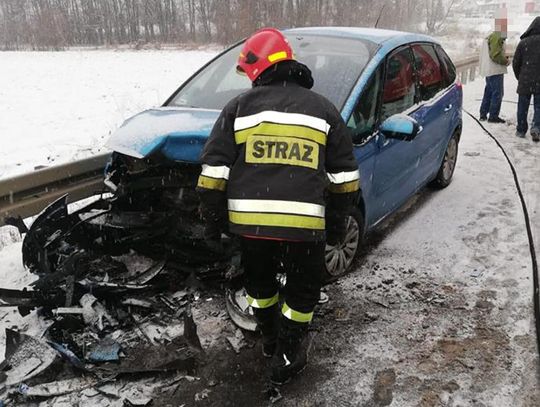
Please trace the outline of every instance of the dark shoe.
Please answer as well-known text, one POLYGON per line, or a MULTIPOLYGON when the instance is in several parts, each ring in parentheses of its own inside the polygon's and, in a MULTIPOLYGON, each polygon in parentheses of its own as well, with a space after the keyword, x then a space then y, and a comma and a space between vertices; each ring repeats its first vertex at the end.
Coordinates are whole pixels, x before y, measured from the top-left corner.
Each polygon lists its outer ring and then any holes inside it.
POLYGON ((496 123, 503 124, 507 122, 503 119, 499 117, 490 118, 492 117, 490 117, 487 121, 490 123, 496 123))
POLYGON ((482 122, 487 120, 487 116, 482 116, 482 114, 479 118, 480 121, 482 122))
POLYGON ((276 349, 279 329, 279 314, 278 303, 268 308, 259 309, 255 308, 253 309, 256 320, 257 320, 258 328, 262 336, 262 352, 264 357, 271 358, 274 354, 276 349))
POLYGON ((533 128, 532 130, 531 128, 531 133, 532 139, 533 141, 538 142, 540 141, 540 129, 533 128))
POLYGON ((524 138, 526 137, 526 133, 518 131, 516 131, 516 136, 519 138, 524 138))
POLYGON ((309 344, 308 325, 304 323, 298 323, 282 318, 277 348, 272 360, 272 369, 270 379, 272 383, 279 385, 285 384, 292 378, 303 370, 307 365, 309 344))

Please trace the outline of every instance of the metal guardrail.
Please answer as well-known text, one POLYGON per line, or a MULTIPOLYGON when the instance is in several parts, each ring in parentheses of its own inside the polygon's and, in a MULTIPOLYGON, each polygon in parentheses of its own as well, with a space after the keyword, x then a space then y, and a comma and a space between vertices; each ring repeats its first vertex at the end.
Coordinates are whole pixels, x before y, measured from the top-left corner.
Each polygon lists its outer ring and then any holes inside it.
POLYGON ((103 169, 111 154, 102 154, 85 159, 51 167, 14 177, 0 180, 0 226, 5 225, 5 217, 27 217, 37 214, 45 208, 52 202, 63 195, 68 193, 68 202, 73 202, 99 193, 104 190, 103 179, 103 169))
MULTIPOLYGON (((455 62, 456 71, 461 83, 465 84, 475 80, 478 72, 479 62, 479 56, 478 55, 474 56, 471 56, 455 62)), ((511 52, 507 52, 508 57, 512 60, 514 53, 513 51, 511 52)))
MULTIPOLYGON (((73 202, 99 193, 104 190, 103 181, 103 170, 110 154, 103 154, 73 162, 38 170, 22 175, 0 180, 0 226, 5 225, 5 217, 28 217, 37 214, 62 195, 68 194, 68 202, 73 202)), ((479 56, 472 56, 455 62, 456 70, 462 83, 466 83, 475 79, 479 62, 479 56)))
POLYGON ((456 70, 458 76, 461 83, 465 84, 471 81, 475 80, 479 64, 479 56, 472 56, 455 62, 456 70))

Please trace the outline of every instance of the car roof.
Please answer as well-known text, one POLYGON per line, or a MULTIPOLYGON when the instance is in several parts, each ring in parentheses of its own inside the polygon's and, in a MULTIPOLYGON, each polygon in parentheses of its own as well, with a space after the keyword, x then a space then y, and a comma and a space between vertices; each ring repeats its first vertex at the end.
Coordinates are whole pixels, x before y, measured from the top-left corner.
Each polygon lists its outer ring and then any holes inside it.
POLYGON ((428 42, 437 43, 439 42, 427 35, 383 29, 359 27, 306 27, 304 28, 296 28, 284 30, 284 33, 289 34, 321 35, 335 37, 339 37, 362 40, 369 41, 389 50, 408 43, 415 42, 428 42))

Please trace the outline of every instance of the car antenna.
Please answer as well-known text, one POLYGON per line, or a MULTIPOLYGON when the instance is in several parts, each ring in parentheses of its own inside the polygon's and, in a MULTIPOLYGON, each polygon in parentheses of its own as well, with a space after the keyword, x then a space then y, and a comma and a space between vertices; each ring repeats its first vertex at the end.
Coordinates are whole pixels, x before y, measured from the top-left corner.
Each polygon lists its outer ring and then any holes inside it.
POLYGON ((374 28, 378 28, 377 27, 382 16, 384 10, 386 6, 386 4, 383 4, 376 22, 374 26, 374 28))

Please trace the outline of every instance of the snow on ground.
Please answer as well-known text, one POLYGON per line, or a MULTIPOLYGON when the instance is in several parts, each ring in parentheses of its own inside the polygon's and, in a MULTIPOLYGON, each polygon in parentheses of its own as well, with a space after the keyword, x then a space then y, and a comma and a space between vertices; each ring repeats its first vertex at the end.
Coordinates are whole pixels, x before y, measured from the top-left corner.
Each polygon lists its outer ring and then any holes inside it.
MULTIPOLYGON (((508 121, 505 125, 484 124, 502 144, 516 168, 524 194, 531 219, 536 243, 536 249, 537 257, 540 258, 540 183, 539 179, 540 171, 540 143, 533 142, 529 132, 524 140, 515 136, 517 119, 517 104, 518 96, 516 92, 517 82, 511 69, 509 74, 505 76, 505 92, 500 115, 508 121)), ((466 86, 466 97, 464 107, 477 117, 485 84, 484 78, 480 78, 466 86)), ((532 123, 533 111, 532 104, 529 110, 529 129, 532 123)))
POLYGON ((0 143, 0 179, 30 171, 39 166, 56 164, 81 158, 98 153, 110 135, 125 119, 144 109, 161 105, 185 79, 216 54, 216 49, 199 51, 170 50, 166 51, 118 51, 106 50, 51 52, 0 52, 0 143))

